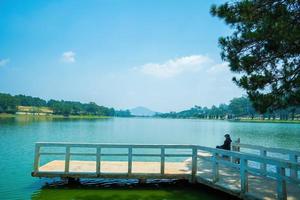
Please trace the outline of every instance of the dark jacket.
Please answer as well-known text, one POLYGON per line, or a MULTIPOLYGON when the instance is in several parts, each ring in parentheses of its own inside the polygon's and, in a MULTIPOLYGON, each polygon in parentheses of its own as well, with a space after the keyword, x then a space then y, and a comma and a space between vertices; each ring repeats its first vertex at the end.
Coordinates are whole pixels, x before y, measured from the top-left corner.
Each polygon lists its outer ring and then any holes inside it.
POLYGON ((232 140, 230 138, 226 138, 223 145, 220 146, 221 149, 227 150, 231 150, 231 144, 232 140))

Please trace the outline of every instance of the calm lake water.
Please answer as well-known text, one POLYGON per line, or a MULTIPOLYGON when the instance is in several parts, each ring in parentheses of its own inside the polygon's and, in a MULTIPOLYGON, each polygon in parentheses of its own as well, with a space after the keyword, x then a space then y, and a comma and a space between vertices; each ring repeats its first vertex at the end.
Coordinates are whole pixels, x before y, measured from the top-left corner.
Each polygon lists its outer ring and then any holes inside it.
POLYGON ((84 120, 56 120, 48 121, 34 120, 30 118, 21 117, 13 119, 0 119, 0 139, 1 143, 0 150, 0 193, 1 199, 31 199, 35 200, 39 199, 44 200, 74 199, 75 200, 100 199, 104 200, 109 199, 139 199, 143 200, 150 199, 167 199, 171 200, 188 199, 218 199, 215 195, 210 192, 198 191, 187 191, 183 189, 172 190, 168 189, 116 189, 108 188, 94 189, 90 188, 86 189, 75 188, 45 188, 46 181, 51 183, 52 180, 32 178, 30 174, 32 170, 34 147, 34 143, 38 141, 57 142, 82 142, 115 143, 158 144, 195 144, 213 147, 223 142, 223 134, 230 133, 233 139, 240 138, 242 143, 247 143, 268 146, 286 148, 300 150, 300 124, 250 123, 188 119, 115 118, 110 119, 84 120))

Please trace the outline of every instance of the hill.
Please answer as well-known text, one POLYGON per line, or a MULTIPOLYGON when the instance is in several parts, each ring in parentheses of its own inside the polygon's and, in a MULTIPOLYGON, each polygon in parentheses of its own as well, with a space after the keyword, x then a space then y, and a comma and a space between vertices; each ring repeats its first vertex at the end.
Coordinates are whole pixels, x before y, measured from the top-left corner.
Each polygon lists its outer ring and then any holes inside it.
POLYGON ((154 116, 157 112, 151 110, 145 107, 144 107, 138 106, 140 107, 136 107, 130 110, 130 113, 135 116, 145 116, 147 117, 154 116))

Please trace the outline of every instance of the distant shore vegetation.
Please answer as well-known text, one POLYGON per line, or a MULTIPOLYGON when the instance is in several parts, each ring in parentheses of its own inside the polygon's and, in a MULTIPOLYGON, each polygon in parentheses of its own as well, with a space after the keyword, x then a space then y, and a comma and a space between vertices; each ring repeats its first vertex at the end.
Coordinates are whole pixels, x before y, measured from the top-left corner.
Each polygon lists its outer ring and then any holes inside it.
MULTIPOLYGON (((57 118, 66 117, 72 119, 95 119, 111 117, 136 117, 128 110, 117 110, 103 106, 100 106, 93 102, 87 103, 82 103, 77 101, 51 100, 47 101, 37 97, 21 95, 13 95, 2 93, 0 93, 0 117, 28 116, 32 117, 57 118)), ((218 106, 213 105, 209 108, 196 105, 192 108, 178 112, 158 113, 151 117, 162 118, 184 118, 207 119, 215 119, 245 122, 263 122, 286 123, 300 123, 300 107, 289 107, 285 109, 271 110, 263 114, 256 111, 248 97, 240 97, 238 98, 233 98, 229 104, 221 104, 218 106)))
POLYGON ((93 102, 87 103, 82 103, 77 101, 51 100, 47 101, 43 99, 36 97, 21 95, 12 95, 4 93, 0 93, 0 113, 5 114, 16 114, 44 116, 58 116, 78 118, 78 117, 85 118, 83 117, 95 118, 95 116, 102 116, 111 117, 115 116, 126 117, 130 117, 131 115, 129 110, 116 110, 113 108, 109 108, 104 106, 100 106, 93 102))
POLYGON ((257 112, 254 108, 250 100, 246 97, 242 97, 238 98, 233 98, 229 104, 221 104, 218 106, 213 105, 211 108, 206 107, 196 106, 187 110, 182 111, 178 112, 160 113, 155 115, 156 117, 169 118, 190 118, 211 119, 227 119, 237 121, 267 122, 285 122, 300 121, 300 106, 296 107, 289 107, 285 109, 271 110, 267 112, 262 114, 257 112))

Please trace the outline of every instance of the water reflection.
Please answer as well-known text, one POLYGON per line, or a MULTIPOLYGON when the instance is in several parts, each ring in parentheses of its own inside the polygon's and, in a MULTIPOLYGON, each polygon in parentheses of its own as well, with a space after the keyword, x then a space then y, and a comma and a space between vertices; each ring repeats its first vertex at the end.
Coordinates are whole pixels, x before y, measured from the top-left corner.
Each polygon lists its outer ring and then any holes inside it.
POLYGON ((72 117, 52 116, 46 116, 48 115, 43 116, 25 115, 18 115, 16 116, 4 117, 0 117, 0 125, 21 125, 19 126, 26 125, 30 125, 31 123, 40 122, 64 122, 71 121, 69 122, 75 121, 73 122, 80 121, 89 121, 93 122, 98 121, 106 121, 114 119, 112 118, 93 118, 83 117, 81 118, 80 116, 76 117, 72 117))

